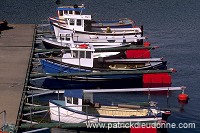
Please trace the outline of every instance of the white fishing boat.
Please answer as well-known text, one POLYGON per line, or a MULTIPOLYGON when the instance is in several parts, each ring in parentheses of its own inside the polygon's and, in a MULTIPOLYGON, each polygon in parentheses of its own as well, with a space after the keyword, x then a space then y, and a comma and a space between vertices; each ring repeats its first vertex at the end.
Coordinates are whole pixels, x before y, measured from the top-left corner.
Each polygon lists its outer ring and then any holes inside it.
MULTIPOLYGON (((129 18, 122 18, 118 19, 111 19, 107 20, 103 19, 97 20, 92 19, 90 22, 89 20, 87 24, 91 26, 92 29, 94 29, 98 30, 100 28, 108 28, 106 27, 115 28, 131 28, 135 26, 133 20, 129 18)), ((81 15, 85 9, 85 8, 84 4, 80 5, 76 5, 76 4, 73 6, 61 6, 57 7, 57 17, 49 17, 49 20, 52 22, 57 22, 61 23, 66 24, 65 15, 69 14, 72 15, 81 15)))
POLYGON ((150 123, 162 121, 162 120, 166 122, 168 117, 169 115, 170 117, 171 111, 169 110, 163 110, 157 107, 155 102, 149 102, 148 106, 129 105, 125 104, 109 105, 102 105, 101 103, 97 103, 94 101, 94 97, 93 93, 119 92, 123 92, 146 91, 160 91, 181 90, 185 88, 181 87, 161 87, 159 88, 145 88, 123 89, 113 89, 81 90, 77 89, 73 90, 65 90, 64 95, 65 100, 64 101, 58 100, 51 100, 49 103, 51 120, 56 121, 58 121, 66 123, 86 123, 109 122, 148 122, 150 123))
MULTIPOLYGON (((84 25, 84 20, 83 18, 77 18, 75 19, 74 19, 73 25, 60 24, 58 23, 52 23, 52 24, 54 28, 55 35, 58 36, 60 31, 60 30, 73 31, 73 35, 74 41, 87 42, 109 42, 126 43, 130 43, 139 42, 144 39, 146 38, 142 36, 141 33, 142 32, 140 28, 136 28, 129 30, 131 31, 121 29, 120 27, 120 30, 108 30, 110 29, 109 27, 102 31, 89 31, 85 30, 84 25), (76 20, 80 20, 82 19, 83 21, 79 21, 83 23, 79 26, 80 25, 74 25, 75 24, 77 24, 76 20)), ((85 19, 87 20, 86 17, 85 19)), ((70 18, 69 20, 71 20, 70 18)))
POLYGON ((73 37, 74 41, 91 42, 128 42, 126 43, 133 42, 138 42, 146 38, 144 37, 143 36, 143 32, 142 28, 137 27, 127 28, 112 28, 109 26, 105 28, 99 28, 95 29, 91 28, 91 22, 92 18, 91 15, 83 15, 80 13, 76 14, 76 9, 72 15, 71 11, 70 13, 71 9, 65 13, 61 15, 65 21, 65 23, 64 23, 57 21, 51 21, 52 26, 53 24, 55 35, 58 36, 61 29, 62 30, 66 30, 73 31, 73 37))
POLYGON ((110 42, 104 43, 106 42, 87 42, 83 43, 85 42, 74 41, 73 36, 73 32, 71 31, 65 31, 61 30, 58 34, 58 36, 44 36, 40 37, 42 38, 43 46, 44 44, 45 48, 49 49, 56 48, 69 48, 70 45, 80 45, 85 44, 94 45, 92 46, 96 49, 113 48, 125 46, 128 46, 132 44, 130 43, 122 43, 110 42))

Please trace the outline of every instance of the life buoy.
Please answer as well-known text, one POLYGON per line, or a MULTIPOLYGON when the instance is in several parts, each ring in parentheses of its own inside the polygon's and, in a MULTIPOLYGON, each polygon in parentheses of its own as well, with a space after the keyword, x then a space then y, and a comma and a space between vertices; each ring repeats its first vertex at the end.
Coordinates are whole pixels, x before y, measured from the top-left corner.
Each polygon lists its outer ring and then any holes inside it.
POLYGON ((80 43, 79 48, 86 49, 88 48, 88 44, 81 44, 80 43))

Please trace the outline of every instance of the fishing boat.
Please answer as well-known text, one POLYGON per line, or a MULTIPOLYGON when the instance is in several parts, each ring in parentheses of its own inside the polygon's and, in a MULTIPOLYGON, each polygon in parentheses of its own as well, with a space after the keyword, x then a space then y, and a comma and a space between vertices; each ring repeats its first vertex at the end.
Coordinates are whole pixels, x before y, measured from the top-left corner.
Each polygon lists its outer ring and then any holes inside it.
MULTIPOLYGON (((66 123, 84 123, 115 122, 134 122, 153 123, 157 123, 165 121, 166 122, 168 118, 171 114, 171 110, 163 110, 157 107, 157 106, 156 102, 152 102, 152 101, 148 103, 144 106, 123 104, 116 104, 118 105, 109 104, 103 105, 102 103, 98 103, 94 101, 94 98, 93 93, 97 93, 99 92, 104 93, 104 89, 100 90, 83 90, 77 89, 75 90, 65 90, 64 95, 64 101, 58 100, 52 100, 49 102, 50 112, 50 116, 51 120, 56 121, 58 121, 66 123)), ((141 90, 137 88, 135 89, 131 89, 128 91, 141 91, 141 90)), ((149 89, 144 87, 142 91, 152 91, 149 89)), ((107 89, 105 92, 109 91, 111 92, 115 92, 115 90, 111 90, 107 89)), ((126 92, 127 91, 122 89, 118 89, 122 92, 126 92)), ((156 89, 159 90, 159 88, 154 88, 151 90, 156 89)), ((169 88, 164 88, 169 91, 169 88)))
MULTIPOLYGON (((56 48, 69 48, 69 46, 73 44, 74 45, 79 45, 84 44, 83 42, 75 41, 74 42, 73 36, 73 32, 71 31, 65 31, 61 30, 58 34, 58 36, 52 36, 46 35, 48 36, 44 36, 40 37, 42 38, 43 46, 44 44, 45 48, 49 49, 56 48)), ((105 43, 97 42, 87 42, 87 44, 93 45, 95 49, 102 48, 100 49, 109 48, 115 48, 125 46, 129 46, 132 44, 130 43, 123 43, 109 42, 105 43)))
MULTIPOLYGON (((57 21, 50 21, 52 25, 54 28, 55 36, 58 36, 60 31, 60 30, 64 30, 73 31, 74 33, 73 35, 74 41, 91 42, 128 42, 126 43, 133 42, 138 42, 146 38, 144 37, 143 36, 143 28, 136 27, 128 28, 113 28, 109 27, 103 28, 90 28, 92 27, 90 21, 91 23, 92 18, 91 15, 88 15, 76 14, 76 8, 74 9, 74 14, 68 13, 72 11, 70 10, 72 9, 68 9, 67 13, 62 15, 65 20, 65 23, 61 23, 57 21)), ((61 14, 65 11, 62 12, 61 14)))
MULTIPOLYGON (((167 69, 166 64, 167 62, 163 60, 163 58, 138 59, 121 59, 111 58, 114 56, 102 58, 94 58, 94 49, 92 45, 84 48, 82 47, 70 46, 71 52, 63 54, 62 58, 49 58, 41 59, 42 68, 45 73, 52 74, 74 74, 72 75, 68 75, 60 77, 56 76, 50 76, 42 78, 36 78, 31 81, 40 81, 42 82, 42 86, 46 86, 48 88, 75 88, 79 87, 83 88, 87 88, 89 87, 94 88, 98 87, 102 88, 113 87, 111 88, 120 87, 143 87, 143 73, 142 71, 146 70, 144 73, 149 73, 152 69, 158 72, 158 69, 167 69), (98 75, 94 75, 98 73, 98 75), (135 71, 135 73, 132 72, 135 71)), ((36 86, 40 87, 41 84, 36 86)))
POLYGON ((83 45, 71 45, 69 46, 70 50, 71 51, 67 53, 63 53, 62 58, 58 60, 54 59, 42 59, 41 61, 43 68, 46 73, 69 73, 90 72, 98 72, 109 71, 122 70, 126 71, 141 70, 152 70, 167 69, 167 61, 164 61, 163 58, 159 58, 139 59, 117 59, 114 57, 118 55, 108 56, 111 53, 101 55, 101 53, 96 53, 94 54, 95 49, 94 49, 93 45, 89 45, 85 44, 83 45), (101 57, 103 56, 106 58, 101 57))
MULTIPOLYGON (((93 29, 104 28, 110 27, 111 28, 131 28, 136 25, 134 25, 134 21, 129 18, 119 18, 121 19, 105 20, 94 20, 88 21, 88 23, 91 27, 93 29)), ((66 24, 66 21, 64 16, 67 15, 81 15, 85 9, 85 6, 82 4, 83 5, 66 6, 61 6, 57 8, 57 15, 59 16, 55 17, 49 17, 49 20, 52 22, 56 22, 64 24, 66 24)))
POLYGON ((90 73, 86 72, 72 73, 56 73, 54 72, 31 75, 31 79, 30 81, 31 85, 38 87, 41 87, 51 89, 75 89, 79 88, 86 89, 93 89, 97 88, 102 89, 106 89, 111 88, 109 89, 126 88, 142 88, 163 87, 170 87, 172 83, 170 72, 171 74, 174 70, 141 70, 139 71, 121 71, 99 72, 94 72, 90 73))
MULTIPOLYGON (((55 36, 59 36, 59 34, 60 30, 71 31, 75 34, 73 34, 74 41, 91 42, 107 42, 128 43, 132 43, 141 42, 141 41, 146 38, 142 36, 142 32, 140 28, 132 28, 129 30, 121 28, 120 28, 113 30, 112 30, 108 27, 105 29, 100 30, 102 31, 96 31, 86 30, 87 27, 84 26, 84 20, 91 19, 90 17, 83 17, 77 16, 77 18, 73 20, 73 23, 74 24, 69 25, 57 23, 52 23, 52 24, 54 28, 55 36), (78 24, 77 26, 77 22, 75 22, 79 20, 81 20, 82 24, 78 24)), ((71 19, 68 20, 72 20, 73 19, 71 19)), ((70 18, 70 16, 68 17, 70 18)))

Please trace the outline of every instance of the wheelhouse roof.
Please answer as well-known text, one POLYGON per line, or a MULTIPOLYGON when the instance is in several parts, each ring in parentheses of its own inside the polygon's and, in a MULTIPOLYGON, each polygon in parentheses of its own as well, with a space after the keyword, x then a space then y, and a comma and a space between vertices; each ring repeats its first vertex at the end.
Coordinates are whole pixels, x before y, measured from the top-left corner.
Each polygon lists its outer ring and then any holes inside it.
POLYGON ((76 11, 80 11, 85 10, 85 7, 83 6, 73 7, 75 6, 61 6, 63 7, 58 7, 57 10, 67 10, 76 11))
POLYGON ((83 90, 81 89, 73 89, 71 90, 65 90, 64 92, 64 96, 67 97, 73 97, 77 98, 82 99, 83 94, 83 90))

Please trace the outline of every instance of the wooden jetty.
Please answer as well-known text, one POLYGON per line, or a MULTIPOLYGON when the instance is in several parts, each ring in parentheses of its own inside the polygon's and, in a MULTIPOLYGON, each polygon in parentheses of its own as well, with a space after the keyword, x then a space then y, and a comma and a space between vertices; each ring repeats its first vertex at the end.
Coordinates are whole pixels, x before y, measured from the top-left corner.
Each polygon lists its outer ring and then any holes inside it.
MULTIPOLYGON (((0 108, 0 112, 4 110, 6 111, 6 121, 7 123, 15 125, 17 121, 18 117, 19 108, 21 104, 21 100, 24 88, 25 83, 26 81, 27 69, 29 65, 29 61, 31 53, 33 42, 33 37, 34 33, 35 25, 31 24, 9 24, 9 27, 13 27, 11 29, 2 31, 0 39, 0 61, 1 59, 0 68, 0 108)), ((1 120, 0 120, 1 123, 3 121, 1 120)))

